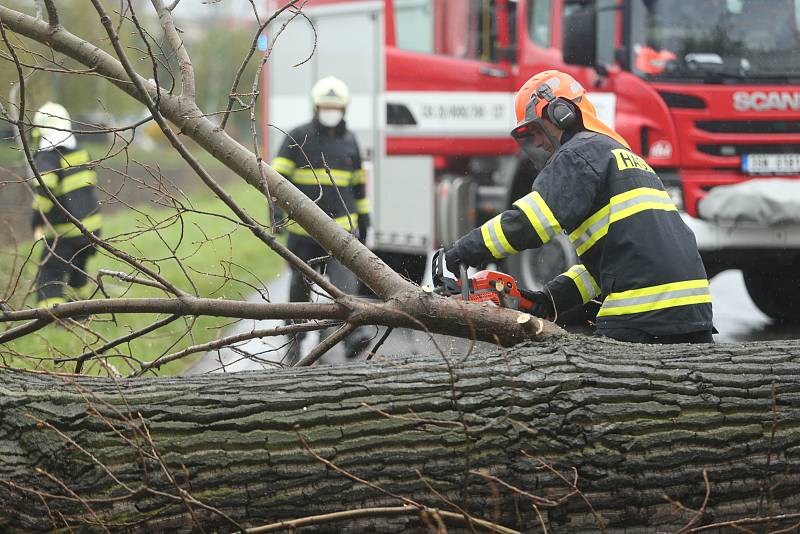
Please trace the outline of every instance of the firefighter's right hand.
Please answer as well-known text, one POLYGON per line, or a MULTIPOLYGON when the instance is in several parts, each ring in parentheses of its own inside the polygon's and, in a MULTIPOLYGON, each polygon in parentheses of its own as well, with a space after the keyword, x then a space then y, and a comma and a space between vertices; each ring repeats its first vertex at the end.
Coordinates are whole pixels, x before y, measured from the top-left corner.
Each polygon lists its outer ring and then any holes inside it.
POLYGON ((34 229, 34 241, 38 241, 44 237, 44 228, 41 226, 36 226, 34 229))
POLYGON ((532 303, 531 307, 525 310, 521 310, 541 318, 544 318, 550 320, 555 316, 555 312, 552 299, 551 299, 550 295, 543 291, 533 291, 521 288, 519 290, 521 296, 532 303))

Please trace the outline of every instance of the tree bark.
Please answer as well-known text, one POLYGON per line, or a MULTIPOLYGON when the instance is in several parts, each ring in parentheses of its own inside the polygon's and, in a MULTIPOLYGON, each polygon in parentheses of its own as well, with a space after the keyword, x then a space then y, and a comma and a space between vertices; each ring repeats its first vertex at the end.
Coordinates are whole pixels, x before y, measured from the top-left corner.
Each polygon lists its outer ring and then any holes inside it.
MULTIPOLYGON (((0 531, 24 531, 71 527, 99 530, 95 523, 137 531, 231 531, 299 517, 368 507, 422 506, 463 513, 516 530, 539 531, 538 510, 549 531, 672 532, 718 522, 796 513, 800 502, 800 341, 702 346, 646 346, 569 335, 564 339, 460 357, 435 354, 299 370, 124 381, 4 370, 0 376, 0 522, 0 531), (158 465, 161 457, 174 483, 158 465), (148 435, 159 454, 154 457, 148 435)), ((318 526, 321 530, 404 531, 424 528, 419 513, 380 515, 318 526)), ((763 532, 788 523, 775 519, 749 527, 763 532)), ((469 526, 445 520, 449 531, 469 530, 469 526)))

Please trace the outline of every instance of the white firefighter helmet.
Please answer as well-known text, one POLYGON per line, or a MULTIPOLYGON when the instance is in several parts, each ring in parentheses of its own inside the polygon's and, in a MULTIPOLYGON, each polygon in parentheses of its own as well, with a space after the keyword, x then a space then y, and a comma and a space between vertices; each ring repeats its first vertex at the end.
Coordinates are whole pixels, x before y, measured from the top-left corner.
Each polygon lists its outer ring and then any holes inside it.
POLYGON ((332 76, 328 76, 317 81, 311 91, 311 98, 313 106, 317 108, 321 106, 326 107, 336 107, 345 108, 349 104, 351 99, 350 92, 346 84, 341 80, 332 76))
POLYGON ((71 131, 72 125, 69 113, 62 105, 52 102, 46 102, 35 114, 32 121, 33 129, 32 133, 34 139, 39 139, 38 149, 42 150, 46 150, 61 146, 65 146, 68 148, 74 148, 75 144, 75 139, 71 131))

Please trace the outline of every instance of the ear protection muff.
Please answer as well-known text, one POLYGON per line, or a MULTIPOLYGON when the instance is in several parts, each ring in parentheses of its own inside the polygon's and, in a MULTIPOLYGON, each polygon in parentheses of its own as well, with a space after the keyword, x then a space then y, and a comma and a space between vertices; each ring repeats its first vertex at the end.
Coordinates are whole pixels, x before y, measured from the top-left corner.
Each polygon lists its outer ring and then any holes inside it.
POLYGON ((546 107, 546 113, 551 122, 563 131, 574 128, 578 124, 579 116, 575 104, 567 99, 560 97, 554 95, 551 87, 546 83, 537 88, 534 94, 548 103, 546 107))
POLYGON ((549 119, 560 129, 564 131, 574 128, 578 122, 578 115, 574 104, 568 100, 560 97, 556 98, 547 105, 547 114, 549 119))

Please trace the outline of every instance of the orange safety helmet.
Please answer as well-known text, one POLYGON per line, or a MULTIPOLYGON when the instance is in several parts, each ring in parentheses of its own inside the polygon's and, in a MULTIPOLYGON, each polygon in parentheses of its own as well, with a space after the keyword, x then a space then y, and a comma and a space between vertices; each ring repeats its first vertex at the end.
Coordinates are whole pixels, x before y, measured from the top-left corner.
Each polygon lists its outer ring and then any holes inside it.
POLYGON ((596 110, 586 95, 586 90, 572 76, 557 70, 547 70, 534 75, 518 91, 515 98, 515 112, 518 123, 511 133, 512 137, 518 140, 530 135, 530 127, 541 128, 540 123, 541 119, 546 117, 561 130, 569 130, 581 122, 585 129, 611 137, 625 147, 629 147, 626 141, 616 132, 601 121, 597 116, 596 110), (579 113, 573 108, 578 107, 579 113))

